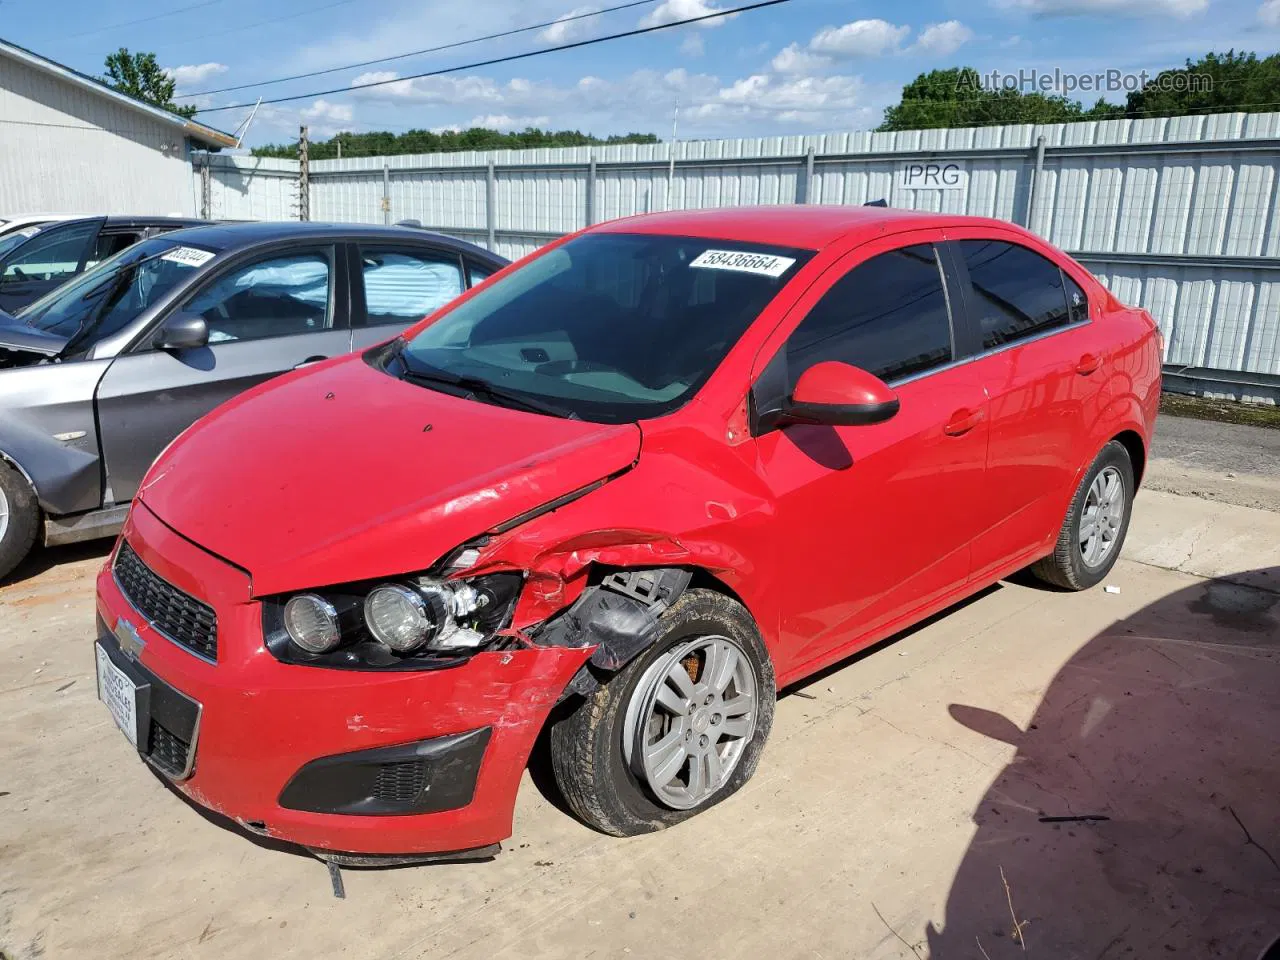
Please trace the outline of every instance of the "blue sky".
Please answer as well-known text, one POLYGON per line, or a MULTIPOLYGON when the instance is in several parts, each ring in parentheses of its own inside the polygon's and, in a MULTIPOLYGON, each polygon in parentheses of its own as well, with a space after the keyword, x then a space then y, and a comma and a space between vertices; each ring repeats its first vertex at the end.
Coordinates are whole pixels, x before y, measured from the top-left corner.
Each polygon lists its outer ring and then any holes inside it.
MULTIPOLYGON (((1212 49, 1248 49, 1263 54, 1280 50, 1280 0, 898 0, 796 0, 778 7, 494 67, 303 99, 261 109, 245 144, 291 139, 304 121, 318 139, 336 131, 483 126, 575 128, 601 135, 639 130, 669 135, 673 108, 680 101, 680 138, 766 135, 868 129, 918 72, 964 63, 984 71, 1156 71, 1212 49)), ((155 52, 187 94, 369 60, 614 5, 617 0, 283 0, 267 5, 257 0, 0 0, 0 36, 86 72, 100 74, 104 55, 120 46, 155 52)), ((462 49, 198 99, 201 106, 217 106, 387 79, 739 6, 744 0, 658 0, 644 5, 462 49)), ((247 108, 199 115, 212 126, 230 131, 245 119, 247 108)))

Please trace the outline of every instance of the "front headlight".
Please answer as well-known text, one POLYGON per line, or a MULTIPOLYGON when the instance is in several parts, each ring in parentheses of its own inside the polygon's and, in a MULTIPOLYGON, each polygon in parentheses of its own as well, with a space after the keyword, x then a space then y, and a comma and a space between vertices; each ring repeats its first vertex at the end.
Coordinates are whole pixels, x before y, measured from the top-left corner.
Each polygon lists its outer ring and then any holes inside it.
POLYGON ((265 645, 280 661, 347 668, 427 669, 456 661, 456 657, 482 648, 508 625, 524 579, 521 573, 509 572, 452 580, 423 575, 388 581, 344 585, 263 601, 265 645))

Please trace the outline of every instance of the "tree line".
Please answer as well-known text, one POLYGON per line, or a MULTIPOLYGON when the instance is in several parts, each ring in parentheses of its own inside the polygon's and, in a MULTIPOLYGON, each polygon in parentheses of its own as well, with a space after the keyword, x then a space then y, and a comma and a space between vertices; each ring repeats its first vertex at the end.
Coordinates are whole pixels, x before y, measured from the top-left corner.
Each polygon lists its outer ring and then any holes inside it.
MULTIPOLYGON (((504 132, 482 127, 474 127, 463 130, 436 131, 415 129, 403 133, 381 132, 357 133, 343 132, 326 139, 308 141, 308 153, 311 160, 356 157, 550 147, 568 147, 630 143, 651 144, 658 142, 658 137, 650 133, 631 133, 600 138, 574 130, 555 131, 529 127, 521 131, 504 132)), ((294 159, 298 157, 298 141, 284 144, 272 144, 252 149, 253 156, 294 159)))

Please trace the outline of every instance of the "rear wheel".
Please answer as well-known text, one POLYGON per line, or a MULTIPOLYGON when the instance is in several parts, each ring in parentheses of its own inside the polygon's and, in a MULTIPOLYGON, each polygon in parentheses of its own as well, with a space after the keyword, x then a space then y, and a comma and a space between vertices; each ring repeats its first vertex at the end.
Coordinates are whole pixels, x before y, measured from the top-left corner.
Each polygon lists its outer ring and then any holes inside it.
POLYGON ((551 758, 556 780, 570 808, 586 823, 611 836, 630 836, 662 829, 684 820, 730 796, 753 775, 773 720, 775 690, 773 671, 757 628, 740 604, 714 591, 696 589, 687 591, 662 617, 662 633, 656 642, 551 728, 551 758))
POLYGON ((1032 566, 1033 573, 1045 582, 1070 590, 1084 590, 1096 585, 1108 574, 1118 559, 1128 529, 1135 486, 1131 458, 1125 447, 1117 441, 1111 441, 1103 448, 1083 478, 1073 498, 1053 553, 1032 566))
POLYGON ((27 556, 35 542, 39 523, 39 509, 34 493, 24 477, 7 462, 0 460, 0 579, 4 578, 27 556))

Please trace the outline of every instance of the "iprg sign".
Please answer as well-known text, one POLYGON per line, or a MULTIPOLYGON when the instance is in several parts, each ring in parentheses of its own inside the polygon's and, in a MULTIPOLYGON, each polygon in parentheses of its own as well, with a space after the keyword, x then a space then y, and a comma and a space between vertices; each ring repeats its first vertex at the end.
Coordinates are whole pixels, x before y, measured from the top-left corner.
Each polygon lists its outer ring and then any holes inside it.
POLYGON ((899 189, 908 190, 965 190, 968 185, 968 169, 962 162, 940 160, 915 160, 903 162, 897 172, 896 184, 899 189))

